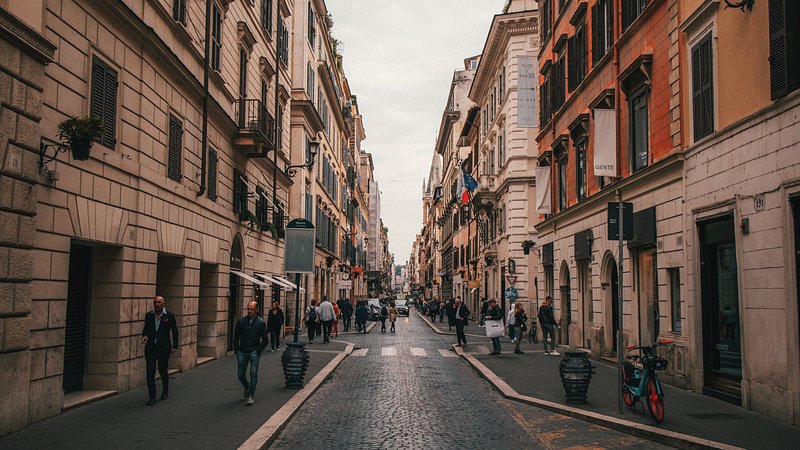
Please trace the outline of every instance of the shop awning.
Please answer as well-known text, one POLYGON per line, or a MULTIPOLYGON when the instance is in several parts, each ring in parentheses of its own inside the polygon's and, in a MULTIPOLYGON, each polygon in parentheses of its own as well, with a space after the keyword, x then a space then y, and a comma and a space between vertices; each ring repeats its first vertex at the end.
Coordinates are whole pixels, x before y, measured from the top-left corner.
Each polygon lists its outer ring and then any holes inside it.
POLYGON ((270 286, 269 285, 263 281, 259 280, 244 273, 239 271, 231 270, 231 272, 241 278, 259 286, 262 290, 270 286))
MULTIPOLYGON (((288 291, 296 290, 297 286, 286 279, 282 277, 275 275, 269 275, 258 273, 254 274, 261 278, 270 283, 276 284, 288 291)), ((300 291, 301 293, 305 292, 305 288, 301 288, 300 291)))
POLYGON ((470 293, 474 293, 478 288, 472 288, 470 291, 470 293))

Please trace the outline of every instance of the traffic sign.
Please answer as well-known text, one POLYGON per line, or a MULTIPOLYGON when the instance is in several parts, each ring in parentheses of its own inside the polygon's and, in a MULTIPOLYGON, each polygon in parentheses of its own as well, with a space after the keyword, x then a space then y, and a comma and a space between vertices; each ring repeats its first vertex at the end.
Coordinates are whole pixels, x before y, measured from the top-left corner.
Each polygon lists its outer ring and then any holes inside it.
POLYGON ((315 227, 310 221, 301 218, 292 220, 287 226, 285 236, 285 273, 314 273, 315 227))
MULTIPOLYGON (((608 202, 608 219, 607 223, 608 233, 608 240, 613 240, 615 241, 619 239, 619 202, 608 202)), ((622 203, 623 213, 623 240, 628 241, 632 239, 633 235, 633 207, 632 203, 624 202, 622 203)))

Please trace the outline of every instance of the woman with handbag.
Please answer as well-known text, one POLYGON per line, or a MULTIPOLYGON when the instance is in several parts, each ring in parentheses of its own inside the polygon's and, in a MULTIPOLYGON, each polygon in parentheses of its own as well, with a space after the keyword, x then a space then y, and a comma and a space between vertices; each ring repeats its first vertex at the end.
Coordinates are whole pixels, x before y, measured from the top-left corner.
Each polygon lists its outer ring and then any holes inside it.
POLYGON ((495 299, 489 299, 488 306, 484 320, 485 320, 487 336, 491 338, 493 350, 489 355, 496 356, 501 356, 501 348, 500 337, 503 333, 503 314, 495 299), (499 331, 499 335, 496 331, 495 330, 499 331))

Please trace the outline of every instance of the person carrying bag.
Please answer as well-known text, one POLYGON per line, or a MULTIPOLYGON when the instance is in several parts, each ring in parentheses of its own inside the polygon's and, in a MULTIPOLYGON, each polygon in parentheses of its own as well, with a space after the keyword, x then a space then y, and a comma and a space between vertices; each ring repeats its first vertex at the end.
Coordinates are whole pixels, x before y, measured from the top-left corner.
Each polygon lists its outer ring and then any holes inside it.
POLYGON ((503 314, 499 307, 494 299, 489 300, 487 311, 484 318, 486 335, 492 339, 493 350, 489 355, 496 356, 501 356, 501 350, 500 338, 504 333, 503 314))

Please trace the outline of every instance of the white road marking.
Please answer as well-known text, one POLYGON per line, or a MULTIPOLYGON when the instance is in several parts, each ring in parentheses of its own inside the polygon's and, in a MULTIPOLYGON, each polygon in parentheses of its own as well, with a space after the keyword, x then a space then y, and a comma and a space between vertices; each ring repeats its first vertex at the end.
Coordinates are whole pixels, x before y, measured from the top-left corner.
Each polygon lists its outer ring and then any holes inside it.
POLYGON ((419 356, 426 357, 427 355, 426 351, 422 348, 410 347, 410 351, 413 356, 419 356))
POLYGON ((351 354, 351 356, 366 356, 367 353, 369 349, 365 348, 361 348, 363 349, 354 350, 351 354))
POLYGON ((383 356, 397 356, 397 348, 395 347, 382 347, 381 354, 383 356))
POLYGON ((438 349, 438 352, 444 357, 453 358, 457 358, 458 356, 454 351, 447 349, 438 349))

